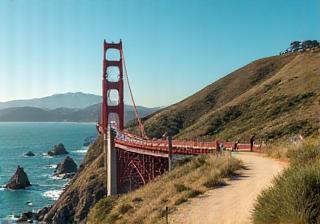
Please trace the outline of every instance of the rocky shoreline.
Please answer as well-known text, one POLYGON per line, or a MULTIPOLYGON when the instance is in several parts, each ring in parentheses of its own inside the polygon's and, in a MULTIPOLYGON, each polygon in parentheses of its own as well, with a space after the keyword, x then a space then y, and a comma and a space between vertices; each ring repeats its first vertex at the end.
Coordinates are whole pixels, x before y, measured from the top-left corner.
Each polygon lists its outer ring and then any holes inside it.
MULTIPOLYGON (((104 175, 103 168, 102 143, 101 139, 97 139, 95 142, 90 144, 88 151, 78 169, 78 167, 70 156, 65 157, 56 167, 52 176, 69 179, 68 183, 58 199, 51 205, 43 208, 35 212, 30 211, 22 213, 21 215, 17 217, 17 223, 47 223, 58 224, 71 222, 84 223, 91 207, 105 195, 104 175)), ((59 153, 65 151, 63 144, 59 144, 49 151, 59 153)))
MULTIPOLYGON (((67 186, 72 180, 72 179, 76 174, 78 170, 78 167, 74 160, 69 156, 66 156, 61 162, 57 164, 54 171, 52 175, 58 177, 61 179, 69 179, 67 186)), ((52 205, 40 209, 36 212, 30 211, 25 212, 20 215, 14 217, 15 222, 20 223, 34 223, 36 220, 36 223, 47 223, 45 220, 47 213, 51 210, 52 205)), ((29 180, 27 175, 23 168, 18 165, 18 166, 15 172, 8 182, 4 187, 5 188, 13 190, 24 189, 32 185, 29 180)), ((54 146, 52 150, 48 151, 44 156, 48 155, 50 156, 65 155, 69 153, 65 148, 63 144, 59 144, 54 146)), ((33 157, 36 155, 32 151, 29 151, 23 155, 26 157, 33 157)))
POLYGON ((102 198, 106 194, 104 181, 105 177, 102 144, 102 139, 99 138, 90 146, 86 155, 74 177, 70 181, 68 185, 59 198, 53 205, 48 208, 43 208, 46 214, 38 218, 39 222, 57 224, 72 222, 81 224, 86 222, 86 219, 91 207, 102 198))

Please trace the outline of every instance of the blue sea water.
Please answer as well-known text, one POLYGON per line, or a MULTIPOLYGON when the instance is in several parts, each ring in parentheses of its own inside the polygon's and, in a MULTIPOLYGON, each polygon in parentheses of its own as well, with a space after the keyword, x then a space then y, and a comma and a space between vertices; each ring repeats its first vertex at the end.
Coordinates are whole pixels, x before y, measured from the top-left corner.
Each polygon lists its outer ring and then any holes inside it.
POLYGON ((14 215, 20 214, 27 211, 35 211, 54 202, 57 198, 63 187, 67 184, 67 180, 56 179, 53 175, 55 165, 62 161, 65 156, 59 156, 53 157, 46 156, 42 155, 52 148, 56 144, 63 143, 70 154, 69 154, 76 162, 79 165, 86 152, 86 148, 82 146, 86 137, 95 136, 97 135, 94 123, 48 123, 26 122, 0 122, 0 223, 3 223, 14 215), (24 190, 7 190, 2 187, 10 178, 14 173, 18 165, 23 167, 28 176, 32 186, 24 190), (31 151, 37 155, 33 157, 25 157, 24 152, 31 151))

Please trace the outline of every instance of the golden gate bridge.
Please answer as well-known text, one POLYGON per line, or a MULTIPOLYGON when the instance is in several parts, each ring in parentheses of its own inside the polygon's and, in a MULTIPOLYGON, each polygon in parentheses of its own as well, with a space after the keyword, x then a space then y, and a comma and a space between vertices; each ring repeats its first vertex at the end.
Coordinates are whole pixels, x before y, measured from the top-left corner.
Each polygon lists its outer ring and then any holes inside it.
MULTIPOLYGON (((103 135, 104 143, 105 167, 107 174, 106 182, 108 195, 123 193, 139 188, 153 179, 167 171, 171 170, 173 157, 179 155, 197 155, 213 153, 217 150, 217 141, 204 142, 202 141, 191 141, 172 140, 170 135, 166 140, 160 139, 148 139, 141 120, 134 100, 129 81, 122 45, 122 40, 118 43, 109 43, 104 40, 103 49, 102 88, 102 101, 100 121, 97 125, 99 133, 103 135), (124 128, 124 78, 126 78, 138 125, 140 136, 127 132, 124 128), (120 56, 118 60, 108 59, 106 54, 111 50, 117 50, 120 56), (118 73, 116 79, 111 79, 109 72, 111 68, 117 68, 118 73), (115 104, 110 98, 110 92, 116 91, 118 100, 115 104)), ((238 151, 260 151, 260 146, 247 144, 238 144, 238 151)), ((230 142, 220 141, 226 149, 231 150, 234 143, 230 142)))

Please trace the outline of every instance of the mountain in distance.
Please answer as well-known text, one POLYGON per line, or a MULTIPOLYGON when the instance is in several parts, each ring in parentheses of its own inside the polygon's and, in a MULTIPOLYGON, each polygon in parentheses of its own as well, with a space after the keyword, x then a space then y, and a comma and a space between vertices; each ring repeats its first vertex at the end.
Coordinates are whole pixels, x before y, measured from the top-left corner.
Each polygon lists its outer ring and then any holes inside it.
MULTIPOLYGON (((34 107, 17 107, 4 109, 0 110, 0 122, 63 122, 97 122, 100 116, 101 105, 100 103, 89 106, 83 109, 67 108, 59 108, 50 110, 34 107)), ((136 118, 133 107, 129 105, 125 105, 125 123, 136 118)), ((149 108, 138 106, 137 109, 141 118, 157 111, 160 108, 149 108)))
MULTIPOLYGON (((18 100, 0 103, 0 121, 5 122, 13 121, 26 122, 97 122, 100 116, 101 104, 101 96, 79 92, 75 93, 57 94, 48 97, 26 100, 18 100)), ((143 117, 155 112, 160 108, 149 108, 141 106, 136 106, 140 116, 143 117)), ((125 105, 125 123, 135 118, 134 110, 132 105, 125 105)))
POLYGON ((50 96, 39 98, 20 100, 16 100, 5 102, 0 102, 0 109, 10 108, 15 107, 34 107, 50 109, 63 108, 76 108, 83 109, 87 107, 101 102, 101 96, 97 95, 79 92, 74 93, 68 92, 70 93, 59 94, 55 94, 50 96))
MULTIPOLYGON (((144 118, 143 121, 148 137, 160 137, 168 130, 178 139, 203 139, 207 140, 218 139, 247 141, 254 133, 259 140, 266 140, 287 139, 294 135, 300 134, 305 137, 318 135, 319 124, 320 98, 320 49, 311 51, 289 53, 257 60, 243 67, 220 79, 191 96, 180 102, 162 109, 155 113, 144 118)), ((136 131, 136 120, 127 125, 128 131, 136 131)))

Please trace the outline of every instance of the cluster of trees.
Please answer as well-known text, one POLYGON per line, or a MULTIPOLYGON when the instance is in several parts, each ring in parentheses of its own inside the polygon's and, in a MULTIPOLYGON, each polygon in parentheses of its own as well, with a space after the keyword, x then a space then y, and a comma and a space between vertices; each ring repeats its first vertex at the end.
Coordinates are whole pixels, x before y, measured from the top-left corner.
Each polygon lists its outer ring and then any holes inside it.
POLYGON ((312 49, 320 47, 320 42, 316 40, 306 40, 304 41, 293 41, 290 45, 290 47, 283 52, 280 53, 280 54, 296 52, 301 52, 312 49))

